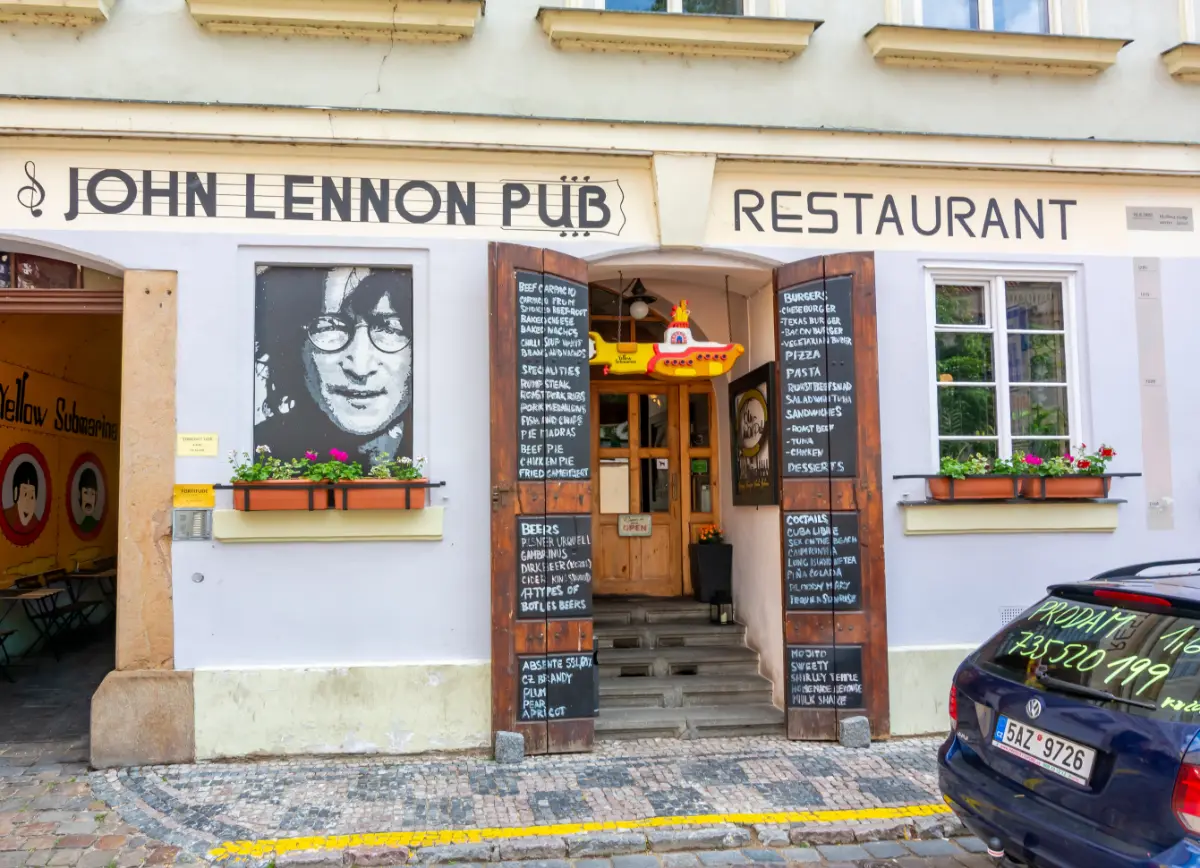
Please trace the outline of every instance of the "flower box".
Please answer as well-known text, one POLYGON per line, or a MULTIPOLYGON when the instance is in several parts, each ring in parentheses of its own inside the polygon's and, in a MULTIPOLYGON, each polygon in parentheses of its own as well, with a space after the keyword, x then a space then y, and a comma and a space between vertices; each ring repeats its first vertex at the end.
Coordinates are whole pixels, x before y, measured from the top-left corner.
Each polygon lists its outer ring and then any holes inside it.
POLYGON ((329 508, 330 491, 326 486, 303 479, 290 480, 276 480, 250 483, 233 482, 233 503, 236 510, 252 511, 323 510, 329 508))
POLYGON ((732 545, 727 543, 718 543, 706 542, 690 544, 690 567, 694 598, 698 601, 713 605, 732 602, 732 545))
POLYGON ((1022 480, 1021 491, 1022 497, 1035 500, 1052 499, 1102 499, 1108 496, 1112 477, 1106 476, 1072 474, 1058 477, 1035 477, 1022 480))
POLYGON ((1018 494, 1019 481, 1010 476, 953 478, 942 476, 929 478, 928 483, 931 498, 939 501, 962 500, 1002 500, 1015 499, 1018 494))
POLYGON ((384 478, 363 478, 340 484, 337 489, 337 505, 353 510, 362 509, 390 509, 394 510, 415 509, 422 509, 426 506, 427 478, 422 477, 410 480, 400 480, 384 478))

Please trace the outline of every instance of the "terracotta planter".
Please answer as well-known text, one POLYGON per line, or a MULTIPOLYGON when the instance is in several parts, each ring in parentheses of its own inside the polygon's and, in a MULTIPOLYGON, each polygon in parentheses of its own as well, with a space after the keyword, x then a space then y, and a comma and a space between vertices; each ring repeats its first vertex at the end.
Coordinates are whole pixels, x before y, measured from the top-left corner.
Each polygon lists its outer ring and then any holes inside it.
MULTIPOLYGON (((233 500, 235 510, 262 511, 306 511, 310 509, 309 492, 308 486, 315 485, 307 480, 274 480, 261 483, 234 483, 233 500)), ((312 489, 312 510, 326 510, 329 506, 329 492, 327 488, 312 489)))
POLYGON ((1099 499, 1107 497, 1110 477, 1100 476, 1070 475, 1061 477, 1030 478, 1022 481, 1022 496, 1029 499, 1099 499))
POLYGON ((928 480, 930 495, 935 500, 995 500, 1014 499, 1017 495, 1016 486, 1012 477, 971 477, 953 480, 953 493, 951 489, 951 477, 935 477, 928 480))
POLYGON ((428 480, 424 478, 405 480, 365 478, 347 483, 345 489, 338 489, 335 495, 336 508, 342 508, 344 496, 346 509, 390 509, 394 510, 413 509, 421 509, 425 508, 427 488, 423 487, 428 480))

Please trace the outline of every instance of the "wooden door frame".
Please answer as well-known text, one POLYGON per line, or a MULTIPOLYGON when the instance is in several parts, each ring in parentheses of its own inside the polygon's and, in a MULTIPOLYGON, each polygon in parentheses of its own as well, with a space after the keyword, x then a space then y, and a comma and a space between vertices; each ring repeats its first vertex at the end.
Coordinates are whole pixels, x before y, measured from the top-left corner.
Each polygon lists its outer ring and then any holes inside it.
POLYGON ((783 461, 779 461, 780 503, 781 596, 784 617, 785 671, 788 645, 861 645, 863 650, 863 695, 866 709, 832 710, 827 711, 787 709, 789 738, 836 738, 837 722, 842 717, 867 714, 875 738, 890 735, 887 641, 886 592, 884 563, 880 416, 878 386, 878 345, 874 253, 849 253, 812 258, 779 266, 774 273, 775 352, 781 367, 777 376, 775 436, 782 449, 782 393, 786 377, 783 370, 778 321, 778 296, 781 291, 809 282, 847 276, 851 277, 852 331, 855 370, 854 389, 857 412, 857 475, 849 478, 783 478, 783 461), (795 511, 857 512, 859 519, 859 556, 862 572, 861 611, 830 611, 828 619, 818 612, 789 612, 787 607, 786 556, 783 523, 785 513, 795 511))
POLYGON ((517 620, 517 569, 516 528, 518 515, 591 514, 592 480, 517 482, 517 372, 516 271, 546 273, 587 287, 587 262, 555 251, 494 242, 489 245, 489 314, 491 414, 490 440, 492 508, 491 527, 492 731, 522 732, 528 754, 590 751, 594 736, 594 718, 522 723, 518 721, 518 655, 539 655, 593 651, 592 617, 517 620))

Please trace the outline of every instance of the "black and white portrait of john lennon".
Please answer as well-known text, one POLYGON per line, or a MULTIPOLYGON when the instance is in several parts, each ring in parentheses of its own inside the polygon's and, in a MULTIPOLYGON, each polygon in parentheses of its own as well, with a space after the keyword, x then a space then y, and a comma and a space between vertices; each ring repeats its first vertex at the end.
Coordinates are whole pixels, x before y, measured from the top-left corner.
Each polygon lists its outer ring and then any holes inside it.
POLYGON ((413 333, 412 274, 409 269, 357 267, 308 267, 261 265, 257 267, 255 317, 255 446, 268 446, 273 456, 286 460, 316 452, 326 461, 332 448, 346 452, 368 470, 379 456, 412 456, 413 333))

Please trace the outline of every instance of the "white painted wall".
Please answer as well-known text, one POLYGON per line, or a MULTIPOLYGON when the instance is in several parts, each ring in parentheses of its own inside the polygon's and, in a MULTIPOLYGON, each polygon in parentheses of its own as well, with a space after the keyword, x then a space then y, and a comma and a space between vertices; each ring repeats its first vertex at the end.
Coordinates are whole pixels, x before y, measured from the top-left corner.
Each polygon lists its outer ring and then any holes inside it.
POLYGON ((781 5, 788 16, 824 20, 805 53, 789 62, 563 52, 552 47, 534 18, 540 5, 559 5, 564 0, 491 0, 472 40, 457 44, 437 45, 208 34, 192 21, 184 0, 117 0, 108 23, 79 31, 56 27, 0 26, 0 88, 5 94, 237 104, 325 106, 553 117, 998 135, 1191 142, 1200 138, 1200 113, 1195 111, 1195 86, 1171 81, 1158 55, 1183 40, 1175 1, 1090 0, 1088 28, 1091 35, 1132 39, 1113 68, 1094 78, 993 75, 884 67, 873 61, 863 34, 885 19, 885 0, 787 0, 781 5))

